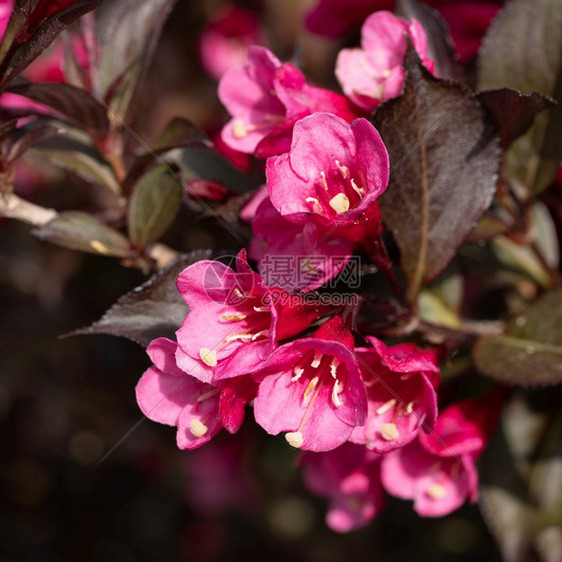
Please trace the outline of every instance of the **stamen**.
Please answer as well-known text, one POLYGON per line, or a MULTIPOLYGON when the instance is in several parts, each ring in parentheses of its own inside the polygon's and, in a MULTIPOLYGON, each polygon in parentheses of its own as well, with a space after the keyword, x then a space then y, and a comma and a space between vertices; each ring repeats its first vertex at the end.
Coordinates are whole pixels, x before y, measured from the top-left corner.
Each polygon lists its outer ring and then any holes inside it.
POLYGON ((244 320, 247 316, 244 314, 240 312, 234 312, 229 314, 227 313, 221 313, 220 315, 223 320, 230 321, 239 321, 244 320))
POLYGON ((193 418, 190 423, 190 431, 192 435, 199 438, 205 435, 208 431, 208 427, 199 420, 195 418, 193 418))
POLYGON ((330 207, 338 214, 342 214, 348 211, 350 207, 350 202, 348 197, 343 193, 339 193, 333 197, 329 202, 330 207))
POLYGON ((254 338, 254 334, 232 334, 234 335, 230 335, 225 338, 226 342, 230 343, 230 342, 239 340, 246 341, 250 341, 254 338))
POLYGON ((309 383, 306 388, 303 396, 303 400, 304 402, 308 401, 309 398, 311 394, 314 390, 318 383, 319 379, 319 377, 314 377, 309 383))
POLYGON ((386 69, 381 72, 381 76, 386 79, 390 77, 392 73, 391 70, 387 69, 386 69))
POLYGON ((382 436, 384 440, 391 441, 397 439, 400 435, 397 426, 393 423, 383 423, 380 430, 382 436))
POLYGON ((328 191, 328 186, 325 173, 326 172, 322 171, 320 172, 321 178, 321 182, 325 190, 328 191))
POLYGON ((201 395, 197 398, 197 402, 201 402, 206 400, 212 397, 221 392, 221 388, 215 388, 201 395))
POLYGON ((216 350, 212 350, 207 348, 201 348, 199 352, 201 360, 207 365, 214 368, 217 364, 217 355, 216 350))
POLYGON ((258 337, 263 336, 268 337, 269 335, 269 330, 265 329, 267 330, 263 330, 253 335, 253 336, 251 339, 251 341, 255 341, 258 337))
POLYGON ((365 193, 365 190, 362 188, 358 187, 354 179, 352 178, 350 183, 355 192, 362 198, 365 193))
POLYGON ((335 379, 337 379, 337 368, 340 364, 340 360, 336 357, 334 357, 330 365, 330 370, 331 376, 335 379))
POLYGON ((413 413, 414 409, 415 402, 411 401, 413 402, 408 403, 406 407, 406 411, 407 415, 409 415, 413 413))
POLYGON ((443 499, 447 495, 447 491, 445 487, 440 483, 434 482, 428 486, 426 491, 429 497, 436 500, 443 499))
POLYGON ((377 380, 374 376, 373 378, 367 381, 364 381, 365 386, 369 388, 373 386, 377 381, 377 380))
POLYGON ((313 203, 313 211, 318 213, 322 213, 323 209, 318 199, 313 197, 307 197, 304 201, 313 203))
POLYGON ((253 308, 255 312, 267 312, 271 309, 267 306, 259 307, 255 306, 253 308))
POLYGON ((382 98, 384 94, 384 85, 381 83, 374 89, 371 95, 371 97, 375 98, 376 99, 382 99, 382 98))
POLYGON ((342 391, 343 390, 343 386, 341 382, 337 380, 336 380, 333 387, 332 394, 332 400, 334 404, 336 407, 340 407, 342 403, 339 397, 339 395, 342 391))
POLYGON ((377 415, 381 415, 385 413, 394 407, 396 403, 396 399, 391 399, 377 409, 376 412, 377 415))
POLYGON ((322 357, 322 353, 318 351, 315 351, 314 355, 313 360, 311 363, 311 367, 317 369, 320 365, 322 357))
POLYGON ((289 432, 285 434, 285 438, 289 444, 290 445, 295 448, 299 448, 302 446, 303 442, 303 436, 301 432, 299 431, 295 431, 297 432, 289 432))
POLYGON ((296 382, 301 377, 304 372, 304 368, 297 366, 295 366, 293 370, 294 375, 291 379, 292 382, 296 382))
POLYGON ((335 163, 343 178, 343 179, 347 179, 350 175, 350 171, 348 167, 344 165, 345 166, 340 165, 339 159, 338 161, 336 158, 335 163))
POLYGON ((235 119, 232 126, 232 131, 235 138, 240 139, 245 138, 247 135, 247 131, 246 127, 244 123, 241 119, 235 119))
POLYGON ((244 296, 244 294, 239 290, 241 289, 237 288, 238 287, 234 288, 234 294, 239 298, 243 298, 244 296))

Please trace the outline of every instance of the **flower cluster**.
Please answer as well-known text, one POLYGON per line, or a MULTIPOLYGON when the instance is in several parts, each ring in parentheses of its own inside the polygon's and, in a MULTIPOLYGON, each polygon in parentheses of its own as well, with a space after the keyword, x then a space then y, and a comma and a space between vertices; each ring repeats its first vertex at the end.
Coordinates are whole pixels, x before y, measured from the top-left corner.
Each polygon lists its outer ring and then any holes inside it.
POLYGON ((475 500, 477 476, 473 463, 486 441, 486 414, 473 415, 478 406, 458 403, 438 414, 439 354, 412 343, 385 344, 380 338, 357 330, 347 307, 306 298, 342 272, 356 251, 368 252, 378 266, 375 248, 383 247, 379 197, 386 191, 390 173, 389 157, 381 136, 365 115, 381 102, 401 94, 405 74, 403 60, 410 41, 427 70, 434 71, 423 27, 416 20, 406 21, 388 12, 376 12, 363 23, 361 48, 341 50, 335 72, 346 96, 308 84, 302 72, 290 63, 282 63, 266 47, 250 46, 246 65, 226 70, 219 83, 218 96, 233 118, 223 127, 222 140, 231 149, 265 159, 266 184, 240 213, 253 230, 248 256, 257 263, 258 273, 250 268, 245 249, 237 256, 235 269, 217 261, 200 261, 186 268, 178 277, 177 288, 190 309, 174 341, 159 338, 147 348, 154 365, 145 372, 137 387, 137 401, 148 418, 177 427, 178 447, 193 450, 209 441, 222 427, 234 434, 243 423, 246 406, 252 404, 255 421, 271 435, 283 434, 290 445, 305 452, 301 460, 306 485, 315 493, 330 498, 328 524, 337 531, 345 531, 364 525, 380 511, 384 501, 383 489, 398 497, 414 499, 414 508, 422 515, 442 515, 455 509, 467 499, 475 500), (270 269, 272 265, 290 262, 302 271, 270 269))

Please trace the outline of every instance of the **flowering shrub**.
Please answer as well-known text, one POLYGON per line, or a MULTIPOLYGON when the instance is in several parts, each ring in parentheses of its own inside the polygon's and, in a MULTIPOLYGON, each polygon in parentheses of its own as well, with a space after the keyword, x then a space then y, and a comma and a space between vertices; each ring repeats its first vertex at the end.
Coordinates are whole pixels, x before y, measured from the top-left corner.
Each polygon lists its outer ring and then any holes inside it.
MULTIPOLYGON (((0 114, 0 215, 34 225, 33 234, 46 242, 112 259, 151 277, 123 297, 98 321, 73 333, 122 335, 144 346, 152 364, 137 381, 136 401, 146 419, 175 427, 178 449, 227 448, 221 440, 234 433, 242 448, 253 419, 262 436, 282 435, 276 446, 293 452, 306 489, 328 501, 326 523, 339 533, 355 530, 384 515, 386 494, 411 501, 421 517, 442 517, 477 499, 505 560, 556 560, 561 548, 556 529, 562 522, 559 458, 562 439, 559 408, 562 345, 559 235, 562 223, 559 185, 562 111, 561 3, 548 1, 508 0, 501 12, 495 2, 432 2, 437 11, 413 0, 393 2, 349 2, 345 19, 334 18, 342 4, 323 0, 304 17, 309 28, 336 37, 354 23, 361 23, 361 44, 340 49, 329 76, 314 73, 298 56, 288 63, 264 45, 248 45, 250 38, 264 44, 258 14, 237 8, 208 25, 200 41, 201 63, 218 81, 216 106, 195 125, 183 115, 173 115, 151 142, 144 140, 142 108, 151 104, 149 70, 159 37, 174 0, 117 0, 98 9, 99 0, 48 2, 26 0, 1 6, 0 94, 23 96, 29 103, 2 106, 0 114), (31 154, 57 165, 102 193, 92 207, 52 209, 14 193, 14 170, 31 154), (195 224, 224 231, 224 246, 192 251, 181 234, 195 224), (62 32, 53 52, 65 71, 48 83, 31 67, 62 32), (470 7, 475 23, 471 42, 467 37, 469 21, 454 19, 470 7), (552 397, 534 399, 536 387, 551 387, 552 397), (212 140, 221 117, 218 100, 224 105, 220 139, 212 140), (553 38, 547 53, 541 35, 553 38), (526 38, 514 46, 515 34, 526 38)), ((163 103, 156 115, 168 115, 163 103)))

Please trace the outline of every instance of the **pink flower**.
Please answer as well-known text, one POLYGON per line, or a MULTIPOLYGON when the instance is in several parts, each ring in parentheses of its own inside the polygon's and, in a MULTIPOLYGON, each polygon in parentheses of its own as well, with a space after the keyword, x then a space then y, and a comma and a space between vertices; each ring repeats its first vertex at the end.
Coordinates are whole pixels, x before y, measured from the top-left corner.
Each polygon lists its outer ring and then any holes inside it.
POLYGON ((250 270, 247 264, 245 250, 237 257, 237 271, 217 261, 202 260, 188 267, 178 276, 177 287, 190 309, 182 326, 177 332, 178 346, 176 356, 178 367, 200 380, 208 383, 252 372, 267 359, 278 341, 304 330, 318 316, 318 310, 314 307, 299 306, 299 300, 295 298, 281 308, 281 302, 274 302, 270 289, 259 275, 250 270))
POLYGON ((405 445, 414 439, 422 427, 427 431, 434 426, 437 416, 437 397, 435 389, 439 382, 439 371, 434 354, 407 343, 389 347, 375 337, 367 337, 373 348, 356 348, 359 365, 367 389, 368 403, 368 416, 365 425, 355 428, 350 438, 352 442, 362 444, 379 453, 385 453, 405 445))
POLYGON ((354 427, 364 423, 367 410, 366 394, 353 351, 353 338, 344 326, 342 318, 336 317, 323 324, 311 337, 300 339, 284 345, 275 350, 263 368, 253 375, 259 386, 258 393, 254 403, 255 420, 269 433, 275 435, 285 431, 287 441, 294 447, 314 451, 326 451, 336 448, 347 440, 354 427))
POLYGON ((386 11, 379 11, 368 17, 362 28, 361 49, 343 49, 338 55, 335 72, 345 94, 360 107, 366 110, 372 110, 378 106, 380 102, 400 95, 402 89, 405 73, 402 65, 409 38, 428 70, 433 71, 433 62, 427 58, 427 38, 423 27, 415 20, 408 22, 386 11))
POLYGON ((244 420, 245 406, 256 396, 257 386, 248 374, 221 382, 219 386, 203 383, 178 367, 176 361, 177 343, 165 338, 158 338, 150 343, 147 352, 154 364, 144 373, 136 387, 137 401, 142 412, 150 419, 157 422, 177 427, 177 444, 180 449, 193 449, 206 443, 224 427, 231 433, 237 432, 244 420))
POLYGON ((144 373, 136 387, 137 401, 142 412, 150 419, 157 422, 177 427, 177 444, 180 449, 192 449, 207 443, 222 427, 219 414, 219 397, 220 389, 200 381, 188 375, 176 365, 175 356, 177 344, 165 338, 153 340, 146 350, 154 364, 144 373))
POLYGON ((294 224, 279 213, 267 197, 259 206, 252 224, 252 229, 255 237, 250 241, 249 256, 258 262, 258 269, 268 285, 274 285, 290 291, 297 290, 311 290, 319 287, 336 276, 345 268, 353 251, 353 245, 345 240, 323 236, 314 224, 294 224))
POLYGON ((218 80, 231 68, 244 65, 246 63, 248 48, 253 44, 262 45, 266 42, 259 18, 256 13, 245 9, 239 6, 233 6, 219 10, 215 13, 213 19, 204 27, 199 40, 199 52, 202 66, 209 75, 218 80))
POLYGON ((254 153, 261 158, 287 151, 290 145, 293 125, 298 119, 318 111, 326 111, 339 115, 347 120, 351 120, 357 116, 345 98, 333 92, 308 85, 302 72, 289 63, 282 63, 265 47, 251 46, 248 52, 248 62, 247 66, 230 69, 219 82, 218 93, 220 100, 234 118, 223 128, 222 137, 226 144, 237 150, 248 153, 254 153))
POLYGON ((472 502, 477 500, 478 476, 475 465, 475 460, 481 453, 497 421, 499 411, 498 394, 493 393, 486 398, 477 400, 467 400, 451 405, 441 413, 431 434, 419 433, 417 439, 407 445, 383 456, 381 476, 383 485, 388 492, 401 498, 414 500, 414 508, 420 516, 436 517, 448 514, 462 505, 467 498, 472 502))
POLYGON ((14 5, 14 0, 0 0, 0 40, 4 34, 8 24, 14 5))
POLYGON ((276 209, 289 220, 296 223, 312 222, 324 232, 353 241, 363 238, 366 224, 378 225, 379 212, 376 200, 387 188, 389 173, 389 160, 387 151, 377 130, 364 118, 357 119, 350 125, 337 116, 327 113, 315 113, 296 122, 290 152, 269 158, 265 166, 271 201, 276 209))
POLYGON ((303 477, 306 487, 314 494, 329 498, 330 502, 326 519, 328 526, 337 532, 348 532, 366 526, 380 511, 384 503, 384 494, 380 479, 380 456, 360 446, 347 443, 329 452, 315 453, 305 452, 300 463, 303 468, 303 477))
MULTIPOLYGON (((501 7, 502 2, 486 0, 426 0, 426 3, 436 8, 444 18, 449 26, 452 37, 460 57, 461 62, 467 62, 477 53, 480 41, 491 21, 501 7)), ((341 37, 354 27, 362 23, 368 15, 378 10, 393 10, 395 5, 394 0, 349 0, 344 3, 339 0, 320 0, 316 6, 306 15, 305 24, 309 31, 332 38, 341 37)))

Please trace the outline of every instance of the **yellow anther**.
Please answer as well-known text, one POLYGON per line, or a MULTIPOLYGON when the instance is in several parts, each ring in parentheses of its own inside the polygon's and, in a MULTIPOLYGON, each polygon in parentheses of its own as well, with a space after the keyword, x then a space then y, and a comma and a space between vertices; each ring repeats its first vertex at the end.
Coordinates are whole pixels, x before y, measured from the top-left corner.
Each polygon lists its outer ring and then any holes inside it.
POLYGON ((240 139, 245 138, 247 135, 247 129, 244 123, 241 119, 235 119, 232 125, 232 131, 235 138, 240 139))
POLYGON ((319 213, 321 213, 323 209, 318 199, 313 197, 307 197, 305 200, 306 202, 313 203, 313 211, 319 213))
POLYGON ((242 313, 238 312, 228 314, 226 313, 221 313, 220 315, 223 320, 230 321, 240 321, 245 319, 246 315, 242 313))
POLYGON ((311 363, 311 367, 317 369, 320 365, 322 357, 322 353, 318 351, 316 351, 314 355, 313 360, 311 363))
POLYGON ((336 407, 340 407, 342 403, 339 397, 339 395, 342 391, 343 390, 343 386, 341 382, 337 380, 336 380, 332 390, 332 400, 334 404, 336 407))
POLYGON ((400 435, 397 426, 393 423, 383 423, 380 430, 382 436, 384 440, 391 441, 397 439, 400 435))
POLYGON ((350 202, 348 197, 343 193, 339 193, 333 197, 329 202, 330 207, 338 214, 342 214, 348 211, 350 207, 350 202))
POLYGON ((290 432, 286 433, 285 438, 289 444, 290 445, 295 448, 299 448, 302 446, 303 442, 303 436, 301 432, 299 431, 295 431, 297 432, 290 432))
POLYGON ((445 487, 441 484, 434 482, 428 486, 426 491, 429 497, 436 500, 442 499, 446 496, 447 492, 445 487))
POLYGON ((199 438, 205 435, 208 431, 208 427, 199 420, 195 418, 193 418, 190 423, 190 431, 192 435, 199 438))
POLYGON ((201 360, 207 365, 214 368, 217 364, 217 355, 216 351, 206 348, 201 348, 199 352, 201 360))
POLYGON ((310 396, 316 387, 318 383, 319 379, 318 377, 314 377, 309 383, 306 388, 304 394, 304 399, 305 403, 310 397, 310 396))
POLYGON ((395 399, 391 399, 377 409, 376 412, 377 415, 381 415, 385 413, 395 406, 396 402, 396 400, 395 399))

